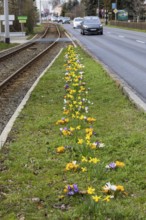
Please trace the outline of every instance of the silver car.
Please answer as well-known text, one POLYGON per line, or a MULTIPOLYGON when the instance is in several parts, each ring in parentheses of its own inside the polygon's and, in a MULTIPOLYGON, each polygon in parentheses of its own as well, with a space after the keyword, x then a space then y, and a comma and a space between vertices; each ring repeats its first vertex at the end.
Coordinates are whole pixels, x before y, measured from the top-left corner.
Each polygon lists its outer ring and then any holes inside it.
POLYGON ((75 19, 74 17, 73 24, 73 28, 75 29, 76 28, 80 28, 81 24, 81 23, 83 20, 84 19, 80 17, 76 17, 75 19))

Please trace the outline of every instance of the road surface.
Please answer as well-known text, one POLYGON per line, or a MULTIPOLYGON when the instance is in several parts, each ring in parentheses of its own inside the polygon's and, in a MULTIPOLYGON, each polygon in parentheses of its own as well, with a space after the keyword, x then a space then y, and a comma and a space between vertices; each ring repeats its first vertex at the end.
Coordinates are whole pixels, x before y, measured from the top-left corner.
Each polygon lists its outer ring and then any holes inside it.
POLYGON ((104 35, 80 35, 80 29, 73 29, 72 24, 67 24, 63 26, 73 37, 73 39, 77 39, 92 55, 104 63, 108 68, 125 82, 136 94, 146 104, 146 33, 139 32, 126 30, 115 28, 104 27, 104 35))

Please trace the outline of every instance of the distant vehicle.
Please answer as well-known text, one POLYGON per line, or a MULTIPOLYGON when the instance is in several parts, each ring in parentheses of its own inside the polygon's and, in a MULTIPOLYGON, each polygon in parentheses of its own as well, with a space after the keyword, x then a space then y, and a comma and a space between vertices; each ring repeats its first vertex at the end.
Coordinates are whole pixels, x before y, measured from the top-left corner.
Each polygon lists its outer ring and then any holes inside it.
POLYGON ((51 21, 55 22, 58 21, 58 17, 54 16, 52 16, 51 19, 51 21))
POLYGON ((64 17, 63 16, 59 16, 58 18, 58 22, 62 22, 62 21, 64 17))
POLYGON ((99 17, 95 16, 88 16, 84 17, 84 18, 81 24, 81 33, 82 35, 89 34, 98 34, 102 35, 103 33, 103 27, 100 21, 99 17))
POLYGON ((63 17, 62 22, 62 24, 70 24, 70 18, 68 17, 63 17))
POLYGON ((81 24, 81 23, 83 20, 84 19, 80 17, 76 17, 75 19, 74 17, 73 24, 73 28, 75 29, 76 28, 80 28, 81 24))

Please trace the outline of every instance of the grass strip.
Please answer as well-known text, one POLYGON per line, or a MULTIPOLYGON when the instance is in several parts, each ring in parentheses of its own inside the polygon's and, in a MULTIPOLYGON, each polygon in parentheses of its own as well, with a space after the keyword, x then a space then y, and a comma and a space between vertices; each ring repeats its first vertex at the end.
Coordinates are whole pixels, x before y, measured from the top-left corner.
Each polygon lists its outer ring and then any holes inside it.
POLYGON ((0 42, 0 51, 12 48, 13 47, 18 45, 19 44, 13 43, 9 44, 2 42, 0 42))
MULTIPOLYGON (((146 174, 146 162, 145 158, 146 136, 145 137, 146 123, 145 114, 137 110, 123 94, 101 66, 82 50, 77 48, 81 61, 85 66, 85 80, 89 88, 89 98, 93 104, 90 108, 90 113, 97 119, 94 124, 94 128, 98 139, 105 143, 105 148, 94 153, 97 157, 101 158, 100 166, 96 172, 65 172, 65 165, 72 160, 79 160, 80 156, 79 152, 70 150, 62 154, 56 154, 56 146, 64 144, 58 128, 55 124, 58 119, 62 117, 62 112, 64 92, 64 75, 65 71, 64 64, 64 60, 65 50, 52 67, 47 72, 38 85, 32 94, 30 99, 17 120, 12 131, 7 144, 2 150, 0 156, 1 167, 0 188, 0 218, 4 220, 11 219, 51 219, 55 220, 74 219, 130 219, 132 220, 145 219, 146 205, 146 186, 145 182, 146 174), (114 199, 107 203, 92 203, 86 194, 78 197, 62 197, 65 185, 71 183, 77 183, 80 189, 85 190, 92 185, 99 191, 106 182, 118 183, 124 186, 127 193, 125 196, 117 195, 114 199), (126 165, 123 169, 106 172, 105 166, 111 162, 116 160, 123 161, 126 165)), ((68 139, 65 143, 68 144, 68 139)))

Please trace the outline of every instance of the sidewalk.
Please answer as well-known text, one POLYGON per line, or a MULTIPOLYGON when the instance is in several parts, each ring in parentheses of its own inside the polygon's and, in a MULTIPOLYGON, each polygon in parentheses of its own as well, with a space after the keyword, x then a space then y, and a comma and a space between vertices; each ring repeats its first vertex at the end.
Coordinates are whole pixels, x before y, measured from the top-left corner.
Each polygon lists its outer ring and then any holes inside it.
POLYGON ((16 37, 10 37, 10 43, 17 43, 22 44, 28 42, 29 40, 28 41, 26 36, 22 37, 24 36, 16 36, 18 37, 14 36, 16 37))
MULTIPOLYGON (((10 35, 10 43, 17 43, 22 44, 28 42, 27 37, 26 35, 25 37, 25 33, 19 32, 11 32, 10 35)), ((4 40, 4 33, 1 33, 0 36, 0 40, 4 40)))

